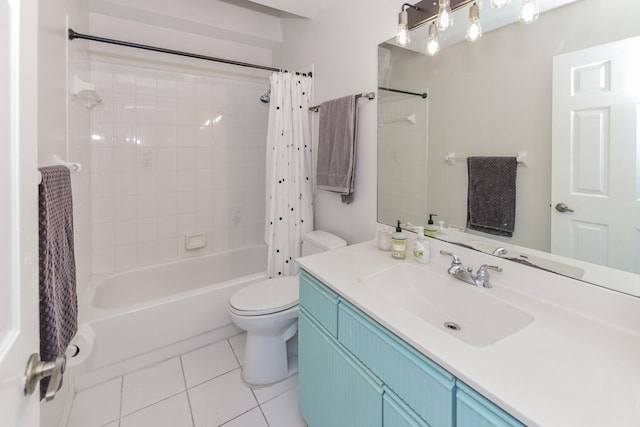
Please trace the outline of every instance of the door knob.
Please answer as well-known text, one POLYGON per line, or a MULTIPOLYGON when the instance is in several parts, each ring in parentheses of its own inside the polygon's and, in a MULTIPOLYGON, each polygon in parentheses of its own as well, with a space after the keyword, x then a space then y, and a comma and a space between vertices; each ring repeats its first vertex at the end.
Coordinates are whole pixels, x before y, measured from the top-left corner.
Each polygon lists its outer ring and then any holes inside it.
POLYGON ((558 203, 557 205, 556 203, 555 209, 560 212, 574 212, 574 210, 570 209, 566 204, 562 203, 558 203))
POLYGON ((25 386, 24 391, 25 395, 32 394, 35 390, 39 381, 44 378, 51 377, 45 396, 47 402, 53 399, 61 383, 66 364, 66 355, 59 355, 54 361, 45 362, 41 361, 39 354, 33 353, 29 358, 25 374, 25 386))

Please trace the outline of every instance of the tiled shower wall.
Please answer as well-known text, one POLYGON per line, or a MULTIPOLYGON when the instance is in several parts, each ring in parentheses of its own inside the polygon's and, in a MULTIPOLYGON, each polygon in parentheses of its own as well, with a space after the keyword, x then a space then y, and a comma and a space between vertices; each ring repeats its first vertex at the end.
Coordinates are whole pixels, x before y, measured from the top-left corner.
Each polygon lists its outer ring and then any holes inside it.
POLYGON ((92 77, 103 103, 92 110, 92 220, 93 274, 110 273, 206 253, 223 251, 262 243, 264 234, 265 148, 269 105, 260 103, 259 97, 268 88, 268 81, 245 80, 162 71, 95 61, 92 65, 92 77), (206 233, 206 247, 190 251, 185 248, 185 234, 206 233))

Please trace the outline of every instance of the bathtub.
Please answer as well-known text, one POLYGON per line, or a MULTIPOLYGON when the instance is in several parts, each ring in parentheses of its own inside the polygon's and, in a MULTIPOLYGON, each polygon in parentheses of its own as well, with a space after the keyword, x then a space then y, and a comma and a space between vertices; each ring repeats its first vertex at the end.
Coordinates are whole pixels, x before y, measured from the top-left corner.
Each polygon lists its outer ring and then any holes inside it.
MULTIPOLYGON (((132 270, 101 279, 91 286, 88 296, 89 303, 81 320, 83 324, 88 324, 95 335, 86 368, 89 372, 158 352, 200 337, 199 346, 206 345, 208 335, 215 336, 216 340, 227 338, 240 332, 231 322, 227 312, 228 301, 234 292, 250 283, 266 278, 266 266, 267 252, 265 246, 255 246, 227 252, 195 257, 165 264, 132 270)), ((167 357, 173 356, 165 351, 167 357)), ((184 345, 179 351, 185 351, 184 345)))

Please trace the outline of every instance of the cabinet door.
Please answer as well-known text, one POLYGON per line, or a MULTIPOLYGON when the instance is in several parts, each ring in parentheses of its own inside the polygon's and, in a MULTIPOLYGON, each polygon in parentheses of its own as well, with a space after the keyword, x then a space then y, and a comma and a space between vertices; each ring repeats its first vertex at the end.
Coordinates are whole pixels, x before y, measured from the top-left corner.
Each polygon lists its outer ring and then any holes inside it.
POLYGON ((491 402, 477 392, 458 380, 456 394, 456 427, 526 427, 520 422, 491 402))
POLYGON ((382 427, 382 385, 369 374, 362 366, 343 350, 305 310, 301 308, 299 316, 299 409, 309 427, 382 427))

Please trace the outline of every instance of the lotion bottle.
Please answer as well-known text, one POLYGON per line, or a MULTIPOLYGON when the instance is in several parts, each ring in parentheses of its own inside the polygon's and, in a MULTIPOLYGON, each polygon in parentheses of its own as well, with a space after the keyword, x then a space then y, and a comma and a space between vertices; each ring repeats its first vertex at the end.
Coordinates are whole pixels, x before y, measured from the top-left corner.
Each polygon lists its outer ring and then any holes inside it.
POLYGON ((425 264, 429 262, 430 258, 430 251, 429 244, 427 240, 424 236, 424 229, 421 225, 414 228, 418 234, 414 241, 413 252, 414 260, 420 263, 425 264))
POLYGON ((397 222, 396 232, 392 234, 392 243, 391 254, 393 258, 398 259, 405 259, 406 255, 406 237, 402 230, 400 226, 400 219, 397 222))

